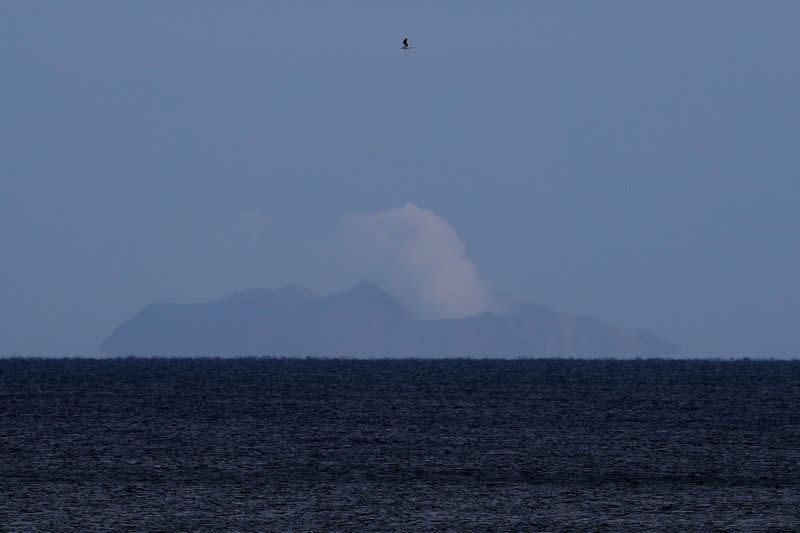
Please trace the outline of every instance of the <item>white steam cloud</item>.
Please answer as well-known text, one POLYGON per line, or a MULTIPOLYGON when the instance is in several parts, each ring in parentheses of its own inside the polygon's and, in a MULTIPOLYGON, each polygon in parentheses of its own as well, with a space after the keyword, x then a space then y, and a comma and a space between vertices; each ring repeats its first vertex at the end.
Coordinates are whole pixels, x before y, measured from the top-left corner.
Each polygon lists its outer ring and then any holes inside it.
POLYGON ((360 276, 380 283, 410 309, 427 318, 445 318, 469 316, 492 308, 492 293, 479 276, 476 267, 465 255, 465 246, 448 222, 433 212, 409 203, 399 208, 365 214, 350 215, 343 218, 340 229, 344 238, 350 266, 360 276))

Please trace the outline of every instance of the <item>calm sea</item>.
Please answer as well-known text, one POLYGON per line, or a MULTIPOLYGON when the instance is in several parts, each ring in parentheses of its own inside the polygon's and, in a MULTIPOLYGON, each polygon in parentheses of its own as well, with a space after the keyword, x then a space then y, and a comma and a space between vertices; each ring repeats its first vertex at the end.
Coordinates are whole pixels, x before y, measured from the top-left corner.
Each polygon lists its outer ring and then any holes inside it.
POLYGON ((483 531, 800 530, 800 362, 505 360, 358 360, 212 359, 0 360, 0 531, 249 531, 426 530, 483 531))

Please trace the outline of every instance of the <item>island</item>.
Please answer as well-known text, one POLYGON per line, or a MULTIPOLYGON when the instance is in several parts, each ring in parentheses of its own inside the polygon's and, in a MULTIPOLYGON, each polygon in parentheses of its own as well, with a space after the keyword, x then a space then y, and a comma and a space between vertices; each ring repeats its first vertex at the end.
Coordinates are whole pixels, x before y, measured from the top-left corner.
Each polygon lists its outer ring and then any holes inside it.
POLYGON ((364 281, 344 292, 319 297, 300 285, 293 284, 277 289, 248 289, 217 301, 184 304, 168 303, 148 305, 118 327, 101 345, 101 351, 112 356, 247 356, 389 358, 478 357, 492 358, 541 357, 664 357, 678 352, 678 346, 647 331, 631 332, 614 327, 597 318, 565 315, 531 302, 513 303, 501 312, 488 312, 462 318, 424 320, 413 316, 392 296, 376 284, 364 281))

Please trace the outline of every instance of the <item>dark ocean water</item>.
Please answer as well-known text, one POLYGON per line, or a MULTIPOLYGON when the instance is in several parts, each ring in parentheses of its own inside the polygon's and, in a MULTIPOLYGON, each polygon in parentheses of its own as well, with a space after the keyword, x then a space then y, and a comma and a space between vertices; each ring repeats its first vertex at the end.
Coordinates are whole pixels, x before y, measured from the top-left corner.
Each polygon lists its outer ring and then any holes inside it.
POLYGON ((606 361, 546 360, 486 361, 450 360, 424 361, 287 360, 275 359, 201 360, 0 360, 0 531, 191 530, 197 531, 476 530, 485 531, 800 530, 800 362, 606 361))

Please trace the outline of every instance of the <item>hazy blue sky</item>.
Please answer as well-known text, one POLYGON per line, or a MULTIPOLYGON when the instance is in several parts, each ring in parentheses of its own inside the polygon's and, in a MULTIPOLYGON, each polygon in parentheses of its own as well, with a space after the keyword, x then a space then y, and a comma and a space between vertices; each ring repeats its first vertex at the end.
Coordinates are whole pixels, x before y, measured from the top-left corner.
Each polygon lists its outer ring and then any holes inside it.
POLYGON ((342 245, 341 227, 419 215, 434 224, 432 243, 457 235, 466 247, 466 279, 474 274, 495 291, 532 299, 566 312, 596 315, 623 326, 650 328, 698 355, 800 355, 800 210, 797 205, 800 194, 800 1, 554 2, 246 2, 40 2, 0 1, 0 353, 91 353, 116 324, 149 302, 202 300, 252 286, 273 287, 293 280, 320 290, 334 290, 361 275, 362 253, 342 245), (410 53, 399 50, 404 35, 416 46, 410 53))

